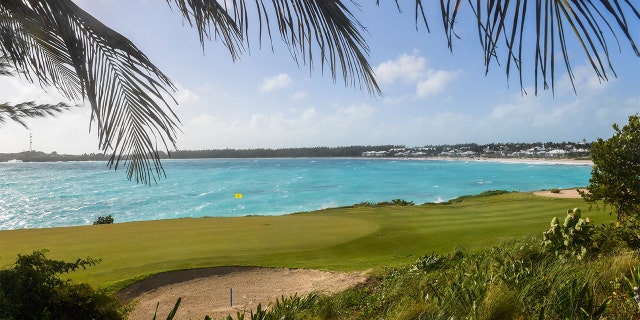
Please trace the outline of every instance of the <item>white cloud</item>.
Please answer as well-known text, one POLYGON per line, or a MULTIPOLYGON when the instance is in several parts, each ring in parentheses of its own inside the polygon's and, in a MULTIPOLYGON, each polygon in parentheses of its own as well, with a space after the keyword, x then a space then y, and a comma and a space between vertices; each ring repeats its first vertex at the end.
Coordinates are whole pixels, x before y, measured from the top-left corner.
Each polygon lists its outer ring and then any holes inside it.
POLYGON ((282 73, 272 77, 264 78, 262 83, 260 87, 260 91, 264 93, 273 91, 279 89, 286 88, 290 84, 291 80, 288 74, 282 73))
POLYGON ((435 95, 443 91, 446 87, 446 85, 453 81, 457 76, 458 72, 453 71, 453 72, 441 70, 437 71, 429 70, 427 78, 416 85, 416 97, 423 97, 428 96, 435 95))
POLYGON ((176 84, 176 89, 177 87, 176 94, 175 92, 174 97, 179 105, 188 105, 197 103, 201 100, 200 99, 199 95, 193 91, 187 88, 186 88, 179 84, 176 84))
POLYGON ((291 98, 292 100, 299 101, 305 100, 307 97, 307 93, 303 91, 299 91, 295 93, 291 96, 291 98))
MULTIPOLYGON (((616 78, 611 74, 609 74, 609 80, 607 81, 599 79, 592 67, 586 64, 579 65, 573 68, 573 76, 574 74, 573 84, 578 95, 582 97, 595 94, 596 93, 604 91, 611 85, 616 82, 616 78)), ((564 72, 556 84, 557 88, 556 87, 557 92, 560 92, 573 95, 575 96, 569 74, 564 72)))
POLYGON ((365 119, 369 118, 374 115, 375 111, 372 107, 366 104, 357 104, 359 105, 354 105, 344 108, 337 110, 337 115, 341 117, 354 120, 361 119, 365 119))
MULTIPOLYGON (((374 68, 376 74, 376 78, 381 85, 386 85, 387 89, 398 82, 402 85, 408 85, 415 86, 415 92, 408 94, 393 95, 390 97, 385 97, 386 102, 396 104, 405 101, 408 95, 412 95, 416 98, 421 98, 438 94, 444 91, 447 85, 457 78, 460 73, 459 71, 452 71, 429 69, 426 64, 426 58, 418 56, 415 52, 412 54, 405 53, 400 55, 394 60, 385 61, 374 68)), ((384 90, 394 92, 396 90, 384 90)))
POLYGON ((410 55, 405 53, 400 55, 394 60, 389 60, 382 63, 375 67, 374 71, 376 75, 376 79, 382 84, 392 84, 399 80, 407 81, 412 83, 422 79, 425 71, 426 63, 426 59, 423 57, 419 57, 415 55, 410 55))
POLYGON ((275 111, 271 113, 263 113, 241 114, 229 117, 222 117, 205 114, 187 120, 183 129, 184 134, 179 138, 179 149, 205 149, 230 147, 235 148, 245 148, 268 147, 273 148, 295 146, 325 146, 350 145, 360 141, 360 143, 375 144, 375 139, 372 135, 375 112, 373 107, 363 103, 344 106, 333 109, 318 109, 313 107, 296 109, 289 109, 289 112, 275 111))

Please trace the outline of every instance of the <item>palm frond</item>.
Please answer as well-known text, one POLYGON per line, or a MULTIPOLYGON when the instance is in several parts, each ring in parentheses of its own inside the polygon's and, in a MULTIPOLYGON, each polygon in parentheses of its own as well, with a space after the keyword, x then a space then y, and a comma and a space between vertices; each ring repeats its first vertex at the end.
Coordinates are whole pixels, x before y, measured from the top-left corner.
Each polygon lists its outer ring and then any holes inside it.
POLYGON ((37 104, 33 101, 29 102, 25 102, 14 105, 7 103, 0 103, 0 128, 8 120, 14 121, 20 124, 28 130, 28 126, 25 121, 28 118, 36 118, 40 117, 53 116, 64 111, 70 110, 73 106, 64 103, 52 104, 37 104))
POLYGON ((0 76, 14 76, 14 73, 10 63, 7 58, 4 55, 0 55, 0 76))
MULTIPOLYGON (((489 71, 492 63, 499 63, 500 58, 506 59, 506 76, 510 76, 513 64, 518 71, 520 79, 520 85, 524 93, 523 74, 533 74, 536 94, 540 80, 544 89, 548 88, 550 82, 552 92, 555 88, 556 64, 555 57, 559 54, 575 91, 574 76, 567 45, 568 41, 575 41, 580 45, 597 77, 604 81, 609 80, 609 74, 616 76, 615 71, 610 59, 610 42, 613 38, 620 49, 620 41, 617 35, 622 33, 635 54, 640 57, 640 53, 630 28, 637 24, 640 17, 638 5, 629 0, 602 0, 598 1, 564 0, 513 0, 474 1, 467 0, 468 6, 476 17, 478 33, 484 56, 485 72, 489 71), (535 30, 535 44, 529 44, 531 38, 525 35, 525 26, 535 30), (523 54, 523 50, 531 50, 531 55, 523 54), (532 73, 526 68, 527 64, 533 67, 532 73), (498 45, 504 42, 504 50, 498 45), (525 62, 525 57, 532 59, 525 62), (532 20, 528 15, 534 15, 532 20)), ((461 0, 441 0, 440 5, 442 13, 445 33, 450 49, 455 35, 455 21, 461 6, 461 0)), ((416 7, 425 12, 421 0, 417 0, 416 7)))
POLYGON ((189 24, 198 30, 201 42, 213 36, 222 40, 234 59, 249 46, 250 22, 257 22, 260 42, 264 33, 272 43, 272 24, 276 25, 282 41, 287 45, 295 60, 300 56, 303 63, 312 68, 315 60, 320 59, 321 69, 328 67, 335 82, 339 72, 345 84, 366 89, 371 94, 381 94, 372 69, 367 59, 368 47, 360 32, 365 29, 342 1, 272 0, 268 6, 264 1, 255 0, 255 8, 248 8, 245 0, 216 1, 212 0, 166 0, 169 4, 173 3, 180 11, 189 24))
POLYGON ((129 179, 134 179, 138 182, 148 183, 164 175, 157 151, 158 144, 168 151, 170 147, 174 147, 179 121, 171 109, 173 84, 141 51, 126 38, 110 29, 68 0, 47 1, 43 0, 22 1, 16 0, 3 0, 0 4, 0 52, 10 60, 19 74, 31 81, 36 81, 45 86, 53 86, 72 101, 88 100, 92 109, 91 123, 96 122, 100 149, 112 152, 108 165, 117 168, 122 161, 126 164, 129 179))

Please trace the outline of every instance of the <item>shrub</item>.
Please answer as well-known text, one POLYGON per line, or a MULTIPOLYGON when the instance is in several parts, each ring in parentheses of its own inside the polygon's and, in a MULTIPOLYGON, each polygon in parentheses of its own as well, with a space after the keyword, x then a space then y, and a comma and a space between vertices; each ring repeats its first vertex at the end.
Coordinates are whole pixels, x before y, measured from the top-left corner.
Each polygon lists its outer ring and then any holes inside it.
POLYGON ((407 201, 403 199, 393 199, 392 202, 393 205, 400 206, 413 206, 414 204, 414 202, 412 201, 407 201))
POLYGON ((93 223, 93 225, 108 224, 113 224, 114 222, 114 218, 110 215, 106 216, 99 216, 93 223))
POLYGON ((572 256, 581 260, 587 253, 588 249, 592 247, 592 243, 593 227, 590 223, 589 218, 581 219, 581 210, 577 208, 567 210, 567 215, 562 226, 559 222, 558 218, 554 217, 551 222, 550 229, 543 233, 543 246, 549 251, 553 252, 558 256, 572 256))
POLYGON ((99 260, 89 258, 85 259, 79 259, 74 263, 47 259, 45 256, 46 250, 36 251, 29 255, 18 255, 18 259, 12 268, 0 271, 0 319, 125 319, 126 312, 114 296, 95 290, 86 284, 75 284, 67 280, 60 279, 58 275, 97 264, 99 260))
POLYGON ((465 200, 470 200, 468 199, 487 197, 500 195, 509 193, 512 191, 502 190, 488 190, 476 195, 464 195, 450 200, 446 203, 459 203, 465 200))
POLYGON ((353 207, 372 207, 393 206, 413 206, 415 202, 411 201, 407 201, 403 199, 394 199, 389 202, 390 201, 384 201, 375 203, 369 202, 364 202, 358 203, 353 205, 353 207))
POLYGON ((560 189, 556 188, 552 188, 551 190, 550 188, 550 193, 558 194, 560 193, 560 189))

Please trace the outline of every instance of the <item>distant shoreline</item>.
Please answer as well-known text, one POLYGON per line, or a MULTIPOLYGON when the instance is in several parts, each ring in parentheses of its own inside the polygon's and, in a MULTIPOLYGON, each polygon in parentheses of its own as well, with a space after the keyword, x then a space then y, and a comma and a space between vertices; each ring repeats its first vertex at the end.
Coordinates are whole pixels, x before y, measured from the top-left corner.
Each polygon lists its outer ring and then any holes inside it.
MULTIPOLYGON (((584 165, 593 166, 592 160, 581 159, 559 158, 533 158, 487 157, 448 157, 436 156, 414 157, 395 157, 391 156, 383 157, 343 156, 301 156, 299 157, 257 157, 221 158, 216 157, 212 158, 188 158, 176 157, 162 158, 161 161, 184 160, 226 159, 302 159, 306 158, 313 159, 353 159, 376 160, 424 161, 440 161, 481 162, 508 163, 533 164, 584 165)), ((27 159, 18 163, 37 163, 74 162, 104 162, 108 159, 87 159, 65 158, 59 158, 57 159, 27 159)), ((4 159, 0 159, 0 163, 8 163, 4 159)))
POLYGON ((508 158, 486 157, 475 157, 471 158, 461 157, 358 157, 364 159, 398 160, 423 160, 442 161, 483 162, 508 163, 516 163, 525 164, 529 163, 534 164, 551 164, 574 165, 586 165, 593 166, 593 162, 590 160, 562 158, 508 158))

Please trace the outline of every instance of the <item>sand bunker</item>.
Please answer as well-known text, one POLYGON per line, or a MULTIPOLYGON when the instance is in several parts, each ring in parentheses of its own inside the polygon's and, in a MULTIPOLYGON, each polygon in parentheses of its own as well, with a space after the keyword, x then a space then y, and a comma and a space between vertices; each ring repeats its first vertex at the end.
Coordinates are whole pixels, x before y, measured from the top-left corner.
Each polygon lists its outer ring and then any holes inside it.
POLYGON ((533 192, 534 195, 551 197, 560 198, 580 198, 580 194, 578 193, 576 189, 565 189, 559 191, 561 192, 557 193, 553 193, 549 191, 539 191, 533 192))
POLYGON ((130 315, 130 319, 138 319, 147 320, 152 319, 158 303, 158 318, 164 319, 172 308, 178 298, 182 296, 182 302, 175 319, 204 319, 206 314, 215 319, 220 319, 229 314, 235 316, 237 311, 256 309, 259 303, 264 307, 283 296, 288 297, 293 295, 304 296, 312 292, 335 293, 364 282, 367 278, 364 273, 344 273, 302 269, 239 267, 220 267, 213 268, 167 272, 153 276, 122 290, 119 296, 125 301, 136 301, 135 309, 130 315))

